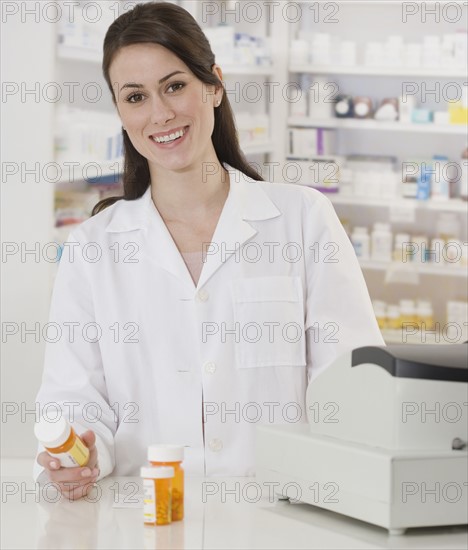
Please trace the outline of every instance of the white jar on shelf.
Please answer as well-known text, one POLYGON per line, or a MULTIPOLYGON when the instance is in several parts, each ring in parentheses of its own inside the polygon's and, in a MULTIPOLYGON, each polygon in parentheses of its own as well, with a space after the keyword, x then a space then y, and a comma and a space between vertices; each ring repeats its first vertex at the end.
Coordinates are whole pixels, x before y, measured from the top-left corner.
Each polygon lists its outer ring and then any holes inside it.
POLYGON ((336 83, 332 82, 327 77, 314 77, 313 81, 310 85, 308 91, 308 117, 315 120, 328 120, 334 118, 334 109, 333 92, 337 87, 336 83))
POLYGON ((386 311, 387 328, 392 330, 396 330, 401 327, 400 320, 400 309, 398 305, 392 304, 388 304, 386 311))
POLYGON ((408 252, 407 254, 408 246, 411 241, 410 235, 407 233, 397 233, 395 236, 393 259, 395 261, 404 262, 408 262, 408 252))
POLYGON ((290 47, 289 56, 289 63, 292 65, 298 65, 305 64, 309 63, 309 41, 305 39, 298 39, 296 40, 292 40, 290 47))
POLYGON ((390 262, 392 258, 392 247, 393 237, 389 223, 381 223, 377 222, 374 225, 371 237, 371 258, 375 261, 390 262))
POLYGON ((353 231, 351 238, 352 243, 357 257, 362 260, 366 260, 369 259, 370 245, 370 239, 367 227, 356 226, 353 231))

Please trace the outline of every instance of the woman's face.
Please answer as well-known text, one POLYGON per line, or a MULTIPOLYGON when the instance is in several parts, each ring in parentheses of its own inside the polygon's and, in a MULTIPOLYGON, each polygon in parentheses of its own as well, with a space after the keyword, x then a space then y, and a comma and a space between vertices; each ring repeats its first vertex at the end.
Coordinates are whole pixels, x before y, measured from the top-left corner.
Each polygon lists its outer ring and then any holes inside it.
MULTIPOLYGON (((132 143, 139 153, 148 159, 149 163, 167 170, 181 171, 192 168, 194 164, 213 159, 214 150, 211 139, 214 126, 214 109, 217 102, 221 99, 223 91, 222 85, 215 94, 215 87, 202 83, 177 56, 162 46, 151 43, 144 43, 124 47, 119 50, 111 64, 109 72, 116 100, 116 104, 122 123, 132 143)), ((216 68, 218 76, 222 78, 221 72, 216 68)))

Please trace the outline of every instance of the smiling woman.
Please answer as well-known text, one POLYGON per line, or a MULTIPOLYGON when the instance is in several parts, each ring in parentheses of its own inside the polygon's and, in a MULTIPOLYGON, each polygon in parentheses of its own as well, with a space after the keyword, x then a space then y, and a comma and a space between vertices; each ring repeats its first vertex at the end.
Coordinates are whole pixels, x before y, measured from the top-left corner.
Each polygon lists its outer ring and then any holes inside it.
POLYGON ((106 198, 95 206, 93 215, 120 199, 132 200, 142 196, 154 178, 164 180, 165 169, 181 169, 184 162, 215 163, 218 167, 218 176, 222 171, 220 163, 226 163, 256 180, 264 179, 247 162, 240 148, 234 117, 228 98, 224 93, 221 70, 215 63, 215 58, 205 34, 192 16, 185 10, 172 4, 155 2, 140 5, 119 17, 109 28, 104 41, 103 72, 124 127, 124 147, 123 196, 106 198), (171 137, 177 130, 182 134, 176 142, 170 144, 171 137))
POLYGON ((340 355, 356 347, 383 344, 367 289, 353 248, 327 197, 305 186, 265 181, 249 166, 240 150, 233 115, 222 84, 222 72, 200 27, 186 10, 163 1, 140 4, 117 19, 110 27, 104 41, 104 73, 125 133, 124 195, 98 202, 92 217, 78 226, 69 236, 56 277, 49 321, 67 335, 71 326, 97 327, 98 338, 65 339, 46 345, 43 383, 36 399, 43 411, 48 403, 56 403, 90 450, 90 460, 86 468, 62 468, 40 447, 35 474, 60 483, 77 482, 73 497, 80 498, 98 475, 137 475, 151 443, 185 445, 184 467, 188 474, 242 476, 255 474, 256 423, 306 422, 306 387, 340 355), (94 262, 85 254, 89 244, 100 252, 94 262))

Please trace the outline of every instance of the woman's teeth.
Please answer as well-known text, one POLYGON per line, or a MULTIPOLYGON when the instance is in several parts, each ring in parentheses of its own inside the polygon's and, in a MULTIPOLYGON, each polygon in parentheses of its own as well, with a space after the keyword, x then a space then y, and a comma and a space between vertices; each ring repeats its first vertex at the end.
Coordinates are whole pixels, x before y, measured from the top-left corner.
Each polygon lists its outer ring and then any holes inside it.
POLYGON ((153 140, 157 142, 158 143, 167 143, 175 140, 178 139, 184 135, 185 131, 185 128, 174 133, 159 137, 153 137, 153 140))

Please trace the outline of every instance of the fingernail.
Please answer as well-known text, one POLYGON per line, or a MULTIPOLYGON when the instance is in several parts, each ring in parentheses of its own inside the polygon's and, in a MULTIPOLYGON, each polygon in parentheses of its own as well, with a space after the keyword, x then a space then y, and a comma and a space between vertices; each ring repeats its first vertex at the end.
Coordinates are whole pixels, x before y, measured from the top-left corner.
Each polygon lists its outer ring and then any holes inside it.
POLYGON ((83 476, 81 477, 90 477, 91 473, 91 470, 89 469, 85 469, 86 470, 83 470, 81 475, 83 476))
POLYGON ((51 462, 50 464, 51 468, 56 469, 60 468, 59 467, 58 463, 56 462, 51 462))

